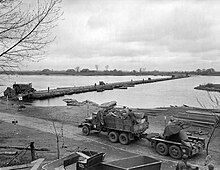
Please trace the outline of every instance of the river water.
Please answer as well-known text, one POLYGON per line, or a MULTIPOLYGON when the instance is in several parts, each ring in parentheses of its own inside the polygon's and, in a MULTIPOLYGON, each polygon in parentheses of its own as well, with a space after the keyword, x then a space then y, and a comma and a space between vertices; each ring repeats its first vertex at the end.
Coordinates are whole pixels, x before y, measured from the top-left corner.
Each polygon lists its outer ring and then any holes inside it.
MULTIPOLYGON (((38 106, 64 106, 67 104, 62 100, 66 98, 71 98, 75 99, 79 101, 90 100, 99 104, 110 101, 117 101, 117 104, 121 105, 125 105, 130 107, 149 108, 159 107, 166 106, 174 105, 180 106, 184 104, 190 106, 201 107, 200 102, 208 108, 212 108, 213 103, 211 101, 207 92, 199 90, 195 90, 194 87, 200 84, 213 83, 220 83, 220 76, 192 76, 192 77, 167 81, 145 84, 137 85, 134 87, 130 87, 127 89, 118 89, 110 90, 102 92, 91 92, 79 94, 68 95, 60 97, 50 99, 33 101, 32 104, 38 106)), ((45 90, 49 87, 52 88, 65 87, 69 87, 85 85, 92 85, 101 81, 108 83, 125 81, 146 79, 149 77, 153 78, 152 79, 161 77, 161 76, 56 76, 34 75, 16 75, 10 76, 0 75, 0 92, 2 96, 4 91, 8 86, 12 86, 14 82, 15 83, 32 83, 33 88, 37 90, 45 90)), ((215 92, 210 92, 211 96, 216 96, 220 97, 219 93, 215 92)))

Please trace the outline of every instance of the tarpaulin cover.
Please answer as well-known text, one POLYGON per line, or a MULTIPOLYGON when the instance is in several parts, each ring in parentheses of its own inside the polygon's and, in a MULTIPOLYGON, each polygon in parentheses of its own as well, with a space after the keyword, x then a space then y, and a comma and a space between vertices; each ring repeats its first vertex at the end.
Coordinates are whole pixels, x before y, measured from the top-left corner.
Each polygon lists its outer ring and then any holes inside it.
POLYGON ((166 126, 166 127, 164 131, 164 137, 168 137, 172 135, 176 134, 180 132, 182 128, 180 126, 176 125, 170 125, 166 126))

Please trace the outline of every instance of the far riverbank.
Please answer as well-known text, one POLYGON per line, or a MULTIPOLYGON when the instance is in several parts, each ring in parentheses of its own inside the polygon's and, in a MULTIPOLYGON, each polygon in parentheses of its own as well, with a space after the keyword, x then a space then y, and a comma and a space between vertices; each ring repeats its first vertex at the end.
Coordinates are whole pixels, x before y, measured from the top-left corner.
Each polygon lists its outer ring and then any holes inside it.
POLYGON ((220 84, 216 84, 208 83, 204 85, 200 85, 194 88, 194 89, 201 90, 209 91, 214 92, 220 92, 220 84))

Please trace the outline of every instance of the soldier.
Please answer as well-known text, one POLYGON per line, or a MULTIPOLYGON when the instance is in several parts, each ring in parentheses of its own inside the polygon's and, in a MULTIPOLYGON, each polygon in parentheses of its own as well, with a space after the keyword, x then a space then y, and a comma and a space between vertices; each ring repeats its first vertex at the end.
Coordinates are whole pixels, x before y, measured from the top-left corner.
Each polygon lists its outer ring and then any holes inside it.
POLYGON ((178 162, 176 166, 176 170, 189 170, 187 163, 188 156, 184 154, 182 157, 182 160, 178 162))
POLYGON ((208 170, 214 170, 214 166, 211 164, 208 165, 208 170))
POLYGON ((97 113, 97 119, 98 117, 100 128, 103 124, 104 126, 104 118, 103 120, 104 109, 99 109, 97 113))
POLYGON ((134 113, 131 109, 127 108, 126 107, 125 112, 123 115, 124 119, 128 119, 127 118, 131 119, 133 123, 136 123, 136 119, 134 113))
POLYGON ((198 167, 194 167, 187 163, 188 157, 185 153, 182 157, 182 160, 178 162, 177 167, 176 165, 176 170, 198 170, 198 167))

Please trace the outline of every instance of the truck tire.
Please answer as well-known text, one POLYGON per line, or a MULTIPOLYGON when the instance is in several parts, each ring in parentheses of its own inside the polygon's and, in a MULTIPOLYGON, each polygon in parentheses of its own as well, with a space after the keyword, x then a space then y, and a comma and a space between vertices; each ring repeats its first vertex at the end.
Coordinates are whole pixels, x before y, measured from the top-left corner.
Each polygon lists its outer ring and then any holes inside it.
POLYGON ((179 147, 175 145, 171 145, 169 148, 169 153, 172 158, 176 159, 180 159, 182 156, 182 152, 180 148, 181 147, 179 147))
POLYGON ((82 128, 82 131, 83 135, 88 136, 90 133, 90 128, 86 125, 85 124, 82 128))
POLYGON ((166 156, 168 153, 168 147, 165 143, 159 142, 156 146, 156 151, 161 155, 166 156))
POLYGON ((127 134, 125 133, 121 133, 119 136, 119 142, 124 145, 130 144, 129 143, 129 138, 127 134))
POLYGON ((118 142, 119 136, 118 132, 114 131, 111 131, 108 135, 110 141, 114 143, 118 142))

